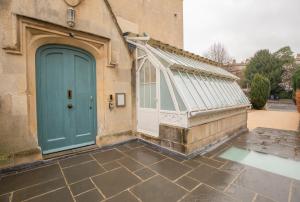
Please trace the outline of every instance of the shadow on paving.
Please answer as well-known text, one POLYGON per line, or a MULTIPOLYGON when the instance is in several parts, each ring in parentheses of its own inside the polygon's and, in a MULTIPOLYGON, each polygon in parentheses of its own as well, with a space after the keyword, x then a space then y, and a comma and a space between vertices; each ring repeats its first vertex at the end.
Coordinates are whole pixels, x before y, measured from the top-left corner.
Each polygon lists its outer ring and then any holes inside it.
POLYGON ((53 201, 57 202, 64 201, 92 201, 127 202, 143 201, 148 202, 183 201, 187 202, 204 201, 245 201, 254 202, 267 201, 280 202, 289 201, 293 202, 300 201, 300 182, 296 180, 219 158, 220 154, 232 146, 258 151, 296 160, 300 160, 299 155, 300 138, 295 132, 261 128, 257 128, 251 132, 240 136, 222 145, 216 149, 204 155, 188 160, 179 159, 157 151, 138 141, 132 142, 117 146, 109 150, 85 153, 55 162, 49 165, 15 173, 3 175, 0 180, 0 201, 53 201))

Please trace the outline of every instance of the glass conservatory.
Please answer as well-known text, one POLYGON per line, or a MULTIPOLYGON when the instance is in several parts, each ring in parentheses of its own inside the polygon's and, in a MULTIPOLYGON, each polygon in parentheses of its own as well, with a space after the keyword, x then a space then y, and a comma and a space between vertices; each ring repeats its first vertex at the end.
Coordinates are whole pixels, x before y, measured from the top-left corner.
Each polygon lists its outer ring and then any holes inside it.
POLYGON ((193 54, 154 40, 144 41, 137 38, 127 38, 129 44, 135 48, 136 66, 136 86, 137 108, 137 131, 149 135, 156 137, 160 136, 160 124, 183 128, 191 128, 191 118, 208 114, 225 111, 231 109, 246 108, 250 105, 247 98, 236 82, 239 78, 219 67, 217 63, 193 54))

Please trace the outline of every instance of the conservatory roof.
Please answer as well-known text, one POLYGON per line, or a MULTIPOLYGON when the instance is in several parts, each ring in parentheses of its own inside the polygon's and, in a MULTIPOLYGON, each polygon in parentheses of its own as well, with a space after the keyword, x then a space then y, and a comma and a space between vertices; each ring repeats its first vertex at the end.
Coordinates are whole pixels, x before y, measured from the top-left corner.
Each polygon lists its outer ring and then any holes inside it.
MULTIPOLYGON (((223 110, 250 106, 250 102, 237 83, 238 77, 228 72, 220 67, 220 64, 200 56, 188 52, 152 39, 148 40, 140 41, 137 38, 135 41, 129 40, 129 44, 131 42, 137 46, 138 60, 149 60, 155 67, 160 69, 164 79, 161 78, 160 86, 163 93, 161 95, 161 110, 189 111, 190 117, 205 112, 210 112, 218 110, 223 110)), ((147 63, 140 62, 141 66, 140 67, 147 63)))
POLYGON ((171 65, 174 68, 183 68, 202 72, 209 75, 213 75, 230 79, 238 80, 239 78, 236 76, 227 71, 222 68, 221 69, 222 64, 216 62, 195 54, 183 50, 161 42, 153 39, 152 39, 148 41, 148 43, 152 48, 151 49, 153 53, 157 56, 161 58, 171 65))

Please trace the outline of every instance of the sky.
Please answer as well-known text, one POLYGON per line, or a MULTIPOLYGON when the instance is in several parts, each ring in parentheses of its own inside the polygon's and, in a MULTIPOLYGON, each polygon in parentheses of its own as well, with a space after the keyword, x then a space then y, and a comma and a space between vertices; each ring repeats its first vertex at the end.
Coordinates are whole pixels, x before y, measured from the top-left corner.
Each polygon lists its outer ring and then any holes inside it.
POLYGON ((184 48, 189 51, 193 52, 197 54, 204 55, 212 44, 219 42, 223 44, 227 50, 230 56, 238 61, 242 61, 253 56, 257 50, 264 49, 268 49, 273 52, 284 46, 290 46, 295 53, 300 53, 300 0, 184 0, 184 48))

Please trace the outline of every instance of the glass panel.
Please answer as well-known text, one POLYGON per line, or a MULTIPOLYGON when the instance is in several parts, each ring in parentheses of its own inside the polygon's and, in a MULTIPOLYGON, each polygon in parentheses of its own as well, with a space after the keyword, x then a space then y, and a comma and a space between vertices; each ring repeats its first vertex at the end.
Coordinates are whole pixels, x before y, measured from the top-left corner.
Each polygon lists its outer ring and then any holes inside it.
POLYGON ((218 156, 221 158, 232 161, 249 166, 253 167, 273 173, 283 176, 296 179, 296 180, 300 180, 300 162, 284 158, 278 157, 273 155, 256 152, 238 148, 236 147, 231 147, 228 149, 220 155, 218 156))
POLYGON ((205 84, 205 80, 204 80, 198 75, 194 75, 198 82, 201 87, 204 91, 211 104, 212 109, 213 108, 216 108, 217 106, 217 101, 214 99, 213 94, 209 89, 206 83, 205 84))
POLYGON ((156 70, 154 66, 147 60, 144 64, 140 71, 140 107, 147 108, 156 108, 156 70))
POLYGON ((227 106, 231 106, 232 104, 229 97, 230 97, 226 89, 224 89, 222 84, 222 80, 220 79, 211 78, 211 79, 218 87, 219 91, 222 96, 224 101, 227 103, 227 106))
POLYGON ((179 110, 182 111, 186 111, 187 109, 184 103, 177 90, 172 81, 171 82, 173 89, 177 102, 179 106, 179 110))
POLYGON ((156 108, 156 83, 151 83, 150 86, 151 94, 150 101, 151 105, 150 103, 150 108, 156 108))
POLYGON ((224 107, 228 106, 229 104, 226 99, 224 95, 224 93, 220 88, 217 82, 214 81, 211 77, 207 77, 207 78, 212 86, 213 90, 215 90, 216 94, 216 96, 217 96, 221 106, 224 107))
POLYGON ((198 82, 194 75, 189 73, 188 76, 189 74, 190 79, 197 90, 198 93, 201 97, 205 104, 208 109, 211 109, 213 107, 207 95, 207 94, 202 88, 198 82))
POLYGON ((175 111, 174 103, 173 102, 171 95, 166 82, 163 72, 160 72, 160 93, 161 109, 164 110, 175 111))
POLYGON ((150 71, 149 62, 148 60, 144 63, 143 67, 145 68, 145 83, 149 83, 151 81, 151 77, 150 73, 151 75, 150 71))
POLYGON ((139 95, 140 101, 140 107, 144 108, 145 106, 145 93, 144 95, 145 91, 145 85, 144 84, 140 84, 139 88, 141 89, 139 89, 140 97, 139 95))
POLYGON ((144 83, 145 81, 144 77, 145 71, 145 66, 143 66, 140 70, 140 74, 139 75, 140 79, 140 83, 144 83))
POLYGON ((234 89, 233 84, 233 82, 231 81, 225 80, 225 82, 233 97, 234 101, 236 105, 239 104, 241 104, 241 102, 239 98, 240 97, 234 89))
POLYGON ((213 108, 219 108, 223 106, 222 103, 222 101, 220 97, 216 91, 215 87, 213 86, 212 85, 208 78, 205 76, 200 76, 199 74, 199 78, 203 78, 202 79, 204 82, 207 88, 210 92, 212 97, 215 101, 215 107, 213 108))
POLYGON ((237 92, 240 96, 241 103, 246 104, 248 104, 249 103, 247 98, 243 92, 240 88, 238 84, 235 82, 233 84, 237 92))
POLYGON ((183 95, 186 98, 187 102, 191 109, 197 109, 198 107, 194 100, 194 99, 188 90, 180 75, 178 71, 172 71, 174 76, 174 79, 181 91, 183 95))
POLYGON ((150 98, 151 96, 151 89, 149 84, 145 84, 145 108, 150 108, 151 104, 150 98))
POLYGON ((198 105, 200 109, 206 109, 206 107, 198 93, 191 81, 187 74, 188 73, 183 72, 179 73, 181 74, 184 81, 190 93, 198 105))
POLYGON ((233 96, 230 91, 230 90, 226 85, 224 80, 220 80, 219 82, 221 87, 224 91, 227 99, 229 102, 231 106, 235 105, 235 102, 233 96))
POLYGON ((222 107, 226 107, 231 105, 230 104, 226 96, 225 92, 221 87, 219 83, 219 80, 215 80, 211 77, 209 77, 210 83, 211 81, 212 86, 214 86, 214 89, 217 93, 217 97, 218 95, 219 99, 221 102, 222 107))
POLYGON ((228 80, 224 80, 222 81, 223 83, 224 88, 226 88, 229 95, 229 97, 233 105, 236 105, 240 103, 237 101, 237 97, 236 96, 232 90, 228 82, 228 80))
POLYGON ((153 65, 149 63, 150 73, 150 82, 154 82, 155 84, 156 80, 156 71, 155 67, 151 66, 153 65))

